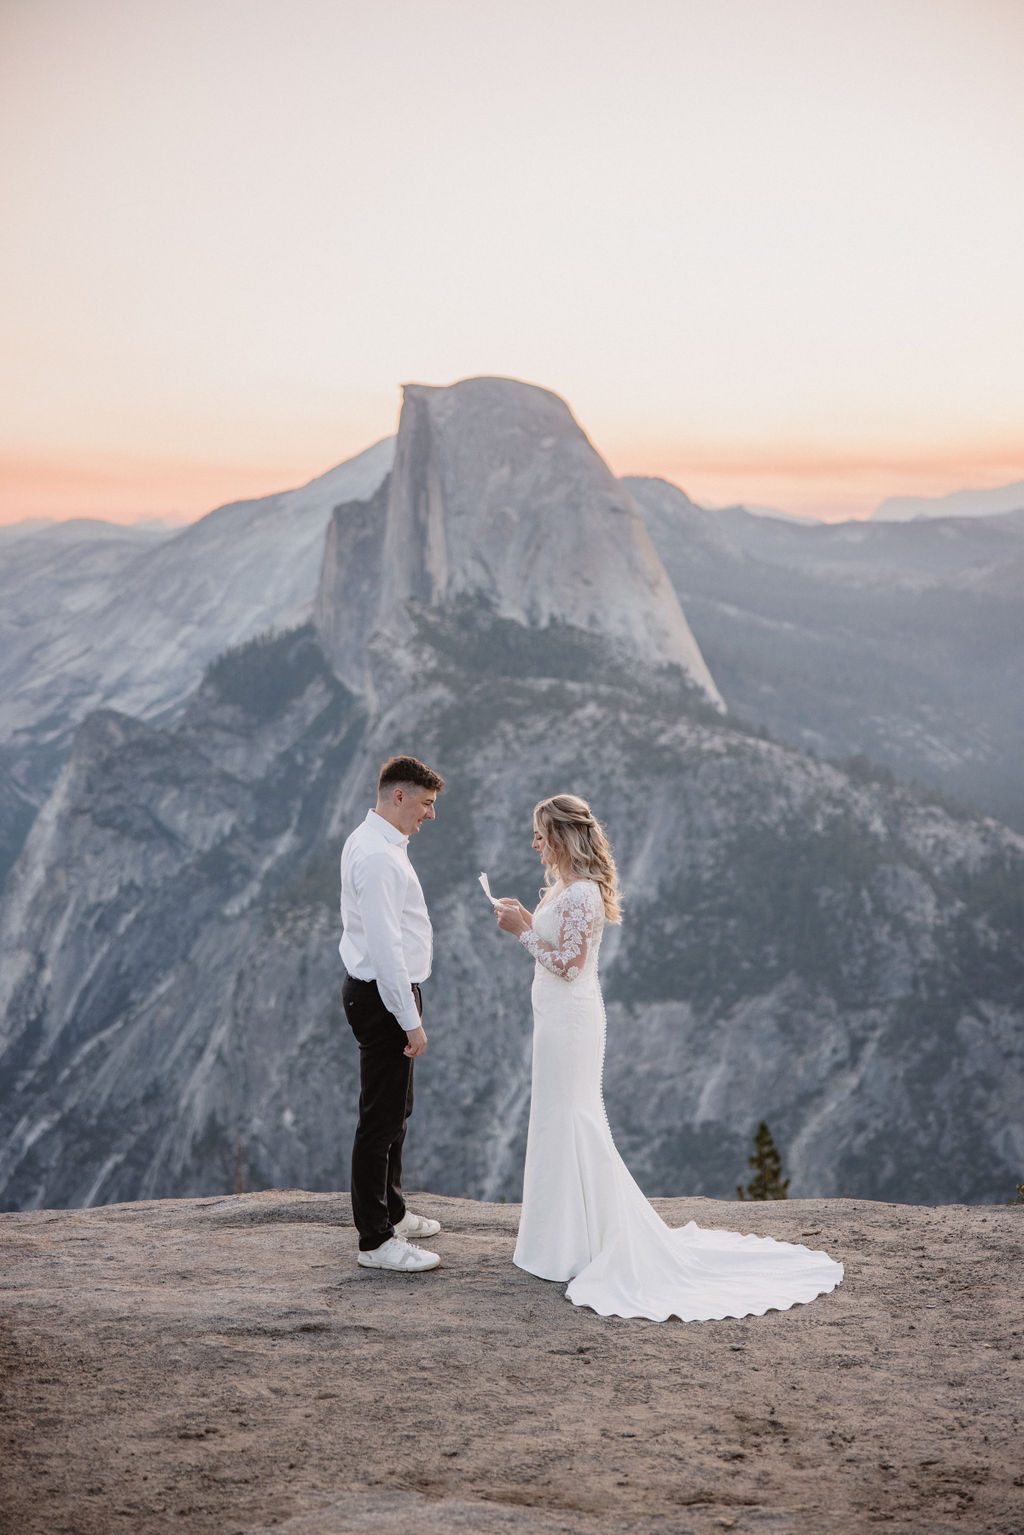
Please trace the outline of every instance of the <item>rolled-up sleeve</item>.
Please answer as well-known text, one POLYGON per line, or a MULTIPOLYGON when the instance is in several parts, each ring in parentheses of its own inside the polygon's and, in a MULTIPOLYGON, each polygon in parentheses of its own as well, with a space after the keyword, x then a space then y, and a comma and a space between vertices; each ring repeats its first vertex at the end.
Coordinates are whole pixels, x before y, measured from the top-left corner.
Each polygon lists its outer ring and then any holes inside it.
POLYGON ((421 1027, 418 1010, 412 993, 402 938, 401 917, 405 895, 406 877, 401 868, 385 850, 365 856, 354 873, 354 885, 365 930, 366 944, 372 962, 382 1002, 408 1033, 421 1027))

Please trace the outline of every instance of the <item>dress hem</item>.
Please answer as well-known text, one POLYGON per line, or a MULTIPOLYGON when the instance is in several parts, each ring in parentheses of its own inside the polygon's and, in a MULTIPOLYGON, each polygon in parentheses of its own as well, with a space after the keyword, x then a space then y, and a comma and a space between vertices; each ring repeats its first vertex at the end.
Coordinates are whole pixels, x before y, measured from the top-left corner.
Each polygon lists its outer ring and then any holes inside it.
POLYGON ((742 1320, 748 1317, 761 1317, 772 1311, 785 1312, 798 1305, 808 1305, 823 1296, 834 1292, 843 1281, 845 1275, 841 1274, 835 1281, 816 1290, 812 1294, 787 1300, 772 1301, 763 1305, 755 1305, 742 1310, 710 1310, 685 1316, 673 1309, 655 1312, 651 1310, 617 1310, 613 1307, 606 1309, 587 1301, 574 1298, 567 1293, 566 1297, 575 1307, 593 1310, 598 1316, 625 1319, 643 1319, 658 1322, 676 1319, 683 1323, 702 1322, 716 1320, 742 1320))
POLYGON ((580 1271, 564 1276, 560 1274, 556 1275, 542 1273, 528 1267, 513 1256, 513 1264, 523 1272, 548 1282, 566 1284, 571 1283, 580 1271))

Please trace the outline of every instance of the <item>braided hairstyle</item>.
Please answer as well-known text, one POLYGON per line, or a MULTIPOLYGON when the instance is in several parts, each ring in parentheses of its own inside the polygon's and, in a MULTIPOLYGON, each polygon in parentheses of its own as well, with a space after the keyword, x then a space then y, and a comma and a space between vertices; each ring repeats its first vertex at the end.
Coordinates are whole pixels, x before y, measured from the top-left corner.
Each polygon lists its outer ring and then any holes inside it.
MULTIPOLYGON (((534 810, 534 826, 553 853, 559 868, 568 871, 573 877, 594 880, 600 888, 606 919, 613 924, 621 920, 622 904, 618 888, 618 878, 612 851, 603 829, 584 800, 572 794, 559 794, 538 802, 534 810)), ((556 878, 549 867, 546 872, 546 886, 550 887, 556 878)))

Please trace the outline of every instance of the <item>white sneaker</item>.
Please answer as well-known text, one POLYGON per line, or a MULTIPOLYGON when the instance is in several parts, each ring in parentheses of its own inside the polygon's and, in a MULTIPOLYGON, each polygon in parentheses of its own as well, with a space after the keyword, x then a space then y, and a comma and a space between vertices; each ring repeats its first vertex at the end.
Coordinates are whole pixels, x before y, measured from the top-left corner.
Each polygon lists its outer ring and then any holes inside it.
POLYGON ((437 1220, 417 1215, 408 1210, 402 1220, 394 1226, 395 1236, 403 1239, 431 1237, 441 1231, 441 1223, 437 1220))
POLYGON ((359 1252, 357 1262, 361 1266, 399 1272, 419 1272, 436 1268, 440 1262, 439 1256, 398 1237, 393 1237, 374 1250, 359 1252))

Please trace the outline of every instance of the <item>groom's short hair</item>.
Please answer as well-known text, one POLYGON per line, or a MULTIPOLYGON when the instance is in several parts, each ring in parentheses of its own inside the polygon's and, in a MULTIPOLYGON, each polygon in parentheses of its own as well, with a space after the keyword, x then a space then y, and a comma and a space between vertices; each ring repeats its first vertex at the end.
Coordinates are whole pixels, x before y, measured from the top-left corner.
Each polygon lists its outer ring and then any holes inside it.
POLYGON ((388 789, 400 785, 408 785, 440 792, 444 787, 445 780, 438 774, 416 758, 409 756, 397 756, 389 759, 381 768, 378 780, 378 797, 388 789))

